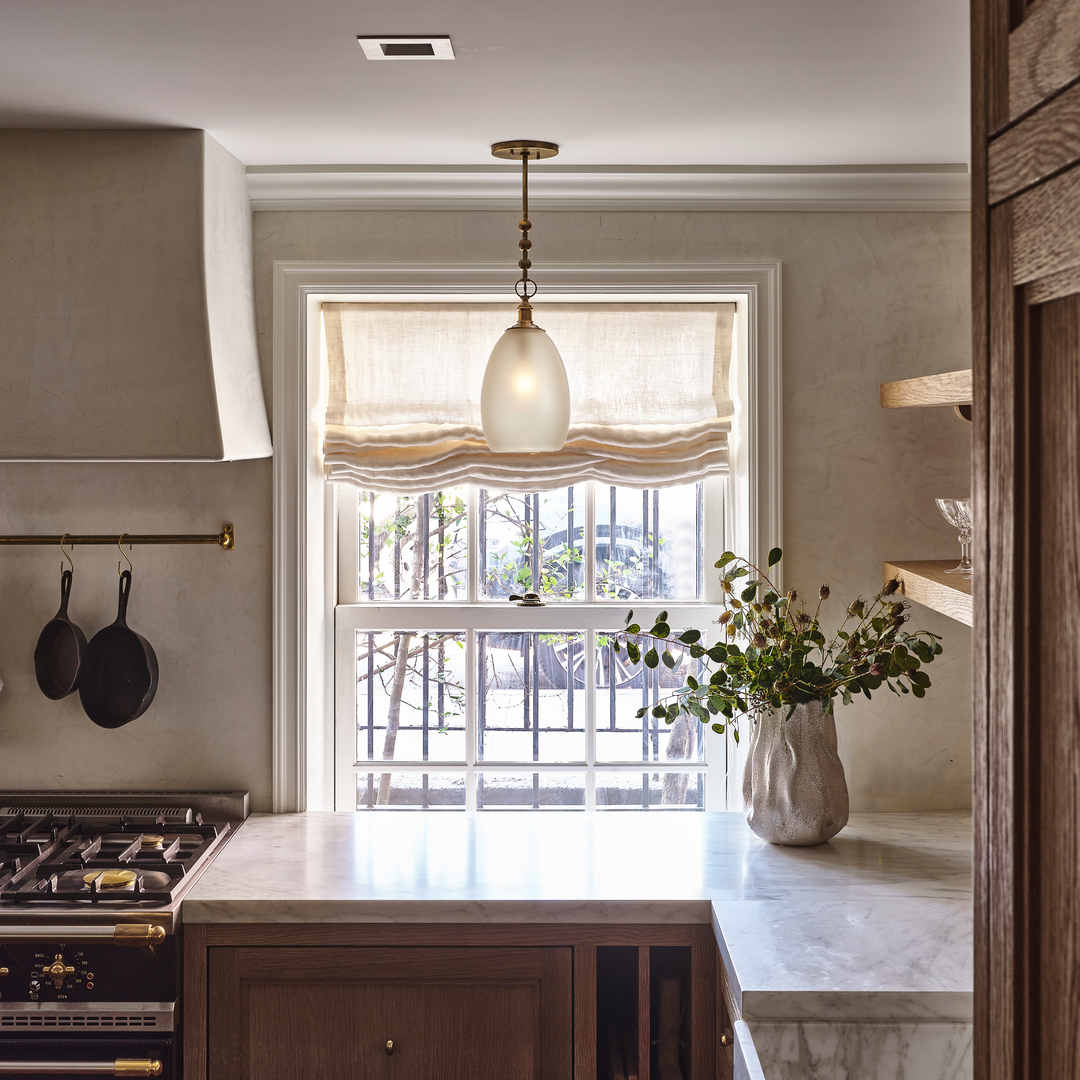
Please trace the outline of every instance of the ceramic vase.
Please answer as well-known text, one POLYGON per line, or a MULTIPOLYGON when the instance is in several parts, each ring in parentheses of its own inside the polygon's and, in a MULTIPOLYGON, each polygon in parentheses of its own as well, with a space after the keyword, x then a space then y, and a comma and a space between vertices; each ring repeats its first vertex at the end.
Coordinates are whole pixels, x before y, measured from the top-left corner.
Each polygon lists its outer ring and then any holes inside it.
POLYGON ((745 815, 752 831, 767 842, 781 845, 810 846, 823 843, 838 833, 848 822, 849 804, 844 768, 837 752, 837 738, 831 703, 816 701, 796 706, 789 718, 785 719, 791 706, 759 715, 754 723, 744 775, 743 792, 745 815))

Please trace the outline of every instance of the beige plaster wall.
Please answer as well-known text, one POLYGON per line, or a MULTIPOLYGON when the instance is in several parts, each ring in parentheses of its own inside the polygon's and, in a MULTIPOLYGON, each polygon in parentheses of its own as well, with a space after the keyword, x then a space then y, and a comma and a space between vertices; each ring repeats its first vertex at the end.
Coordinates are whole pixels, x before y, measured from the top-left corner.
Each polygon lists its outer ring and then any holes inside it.
MULTIPOLYGON (((90 788, 168 790, 249 788, 255 808, 270 809, 271 739, 271 461, 267 459, 233 463, 166 464, 8 463, 0 465, 0 531, 6 533, 219 532, 224 521, 235 523, 236 550, 197 546, 134 548, 128 623, 152 643, 160 665, 159 691, 146 715, 117 730, 99 729, 84 715, 76 694, 56 703, 42 696, 34 679, 33 654, 37 636, 59 607, 60 553, 57 548, 28 547, 0 549, 0 727, 0 790, 90 788)), ((116 619, 118 550, 114 547, 77 547, 74 551, 75 572, 69 614, 88 636, 116 619)))
MULTIPOLYGON (((951 529, 937 514, 933 498, 969 491, 970 428, 947 410, 883 411, 878 404, 879 382, 970 366, 969 218, 961 213, 534 213, 533 254, 542 291, 544 261, 781 259, 783 264, 784 500, 787 581, 806 590, 830 583, 837 613, 845 599, 877 591, 883 558, 946 558, 959 551, 951 529)), ((838 711, 839 736, 855 809, 951 808, 971 805, 970 631, 927 610, 916 609, 916 624, 943 636, 946 653, 930 672, 934 685, 923 702, 883 695, 838 711)), ((273 260, 420 261, 506 260, 508 299, 517 259, 514 214, 341 212, 268 212, 255 214, 257 320, 266 399, 270 402, 272 272, 273 260)))
MULTIPOLYGON (((535 251, 541 287, 543 260, 780 258, 783 264, 786 549, 789 580, 810 589, 827 580, 837 600, 877 588, 882 557, 946 557, 957 549, 950 530, 933 509, 933 496, 968 491, 967 428, 946 410, 883 412, 876 401, 879 381, 967 366, 969 362, 968 218, 960 214, 544 214, 536 214, 535 251)), ((59 552, 38 548, 0 550, 0 788, 141 787, 246 787, 257 809, 269 809, 271 765, 271 464, 254 461, 228 464, 0 464, 0 530, 5 532, 120 531, 216 531, 226 519, 237 524, 238 545, 231 555, 212 548, 136 548, 130 623, 155 645, 161 664, 161 690, 147 715, 117 732, 95 728, 72 699, 51 703, 37 691, 32 664, 34 642, 58 604, 59 552)), ((944 636, 947 656, 931 672, 935 685, 924 702, 876 700, 839 711, 840 739, 856 810, 965 806, 970 800, 969 632, 948 620, 919 610, 919 623, 944 636)), ((255 214, 257 320, 268 408, 270 388, 272 266, 273 260, 505 260, 513 281, 516 214, 304 212, 255 214)), ((91 634, 115 616, 116 556, 105 548, 77 549, 72 615, 91 634)))

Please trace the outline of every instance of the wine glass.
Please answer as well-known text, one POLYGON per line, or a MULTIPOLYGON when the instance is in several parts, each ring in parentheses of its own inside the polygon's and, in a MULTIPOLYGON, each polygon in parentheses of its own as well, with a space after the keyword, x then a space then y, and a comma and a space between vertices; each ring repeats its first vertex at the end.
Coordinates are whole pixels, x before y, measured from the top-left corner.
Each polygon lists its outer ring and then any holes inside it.
POLYGON ((939 510, 945 519, 960 531, 958 537, 962 551, 960 563, 956 567, 948 569, 944 573, 961 574, 968 578, 972 577, 972 565, 970 557, 970 548, 972 533, 971 498, 954 499, 950 498, 939 498, 935 500, 939 510))

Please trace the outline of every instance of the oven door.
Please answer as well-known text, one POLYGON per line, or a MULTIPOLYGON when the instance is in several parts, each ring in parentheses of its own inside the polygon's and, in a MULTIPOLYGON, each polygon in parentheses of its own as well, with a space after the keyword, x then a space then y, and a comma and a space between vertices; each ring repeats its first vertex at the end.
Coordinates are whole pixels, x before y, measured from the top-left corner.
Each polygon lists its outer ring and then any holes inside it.
POLYGON ((107 1076, 155 1076, 171 1080, 177 1080, 176 1041, 172 1034, 154 1035, 116 1035, 52 1034, 44 1036, 35 1034, 7 1034, 0 1034, 0 1078, 107 1076))

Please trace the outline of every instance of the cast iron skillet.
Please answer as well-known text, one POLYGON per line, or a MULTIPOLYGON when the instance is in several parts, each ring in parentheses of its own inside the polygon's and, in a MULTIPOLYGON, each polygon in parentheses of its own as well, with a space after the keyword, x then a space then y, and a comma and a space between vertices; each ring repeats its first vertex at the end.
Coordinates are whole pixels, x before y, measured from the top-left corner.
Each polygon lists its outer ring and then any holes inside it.
POLYGON ((70 620, 67 611, 73 576, 72 571, 65 568, 62 573, 60 608, 56 615, 41 632, 34 653, 35 670, 39 688, 49 699, 60 700, 78 689, 85 676, 88 659, 88 648, 85 636, 81 629, 70 620))
POLYGON ((154 698, 158 684, 158 663, 153 649, 147 640, 126 625, 126 612, 131 583, 131 572, 125 569, 120 577, 117 621, 96 633, 88 645, 88 671, 79 689, 83 710, 96 725, 106 728, 116 728, 135 720, 145 712, 154 698))

